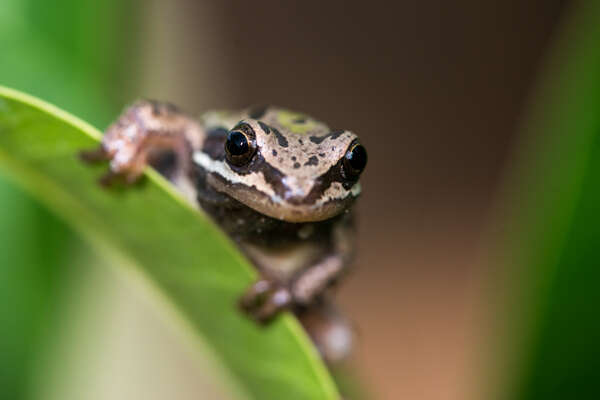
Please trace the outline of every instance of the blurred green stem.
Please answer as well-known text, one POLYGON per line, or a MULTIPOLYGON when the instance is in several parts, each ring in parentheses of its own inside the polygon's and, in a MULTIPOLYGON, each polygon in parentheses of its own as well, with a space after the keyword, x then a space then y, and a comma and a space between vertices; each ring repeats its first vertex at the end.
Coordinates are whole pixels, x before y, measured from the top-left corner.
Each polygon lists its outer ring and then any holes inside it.
POLYGON ((562 24, 556 44, 546 61, 541 81, 532 100, 530 113, 525 123, 516 163, 509 182, 505 200, 509 207, 502 217, 501 226, 505 227, 504 245, 498 257, 503 271, 507 271, 511 291, 504 313, 508 329, 502 327, 500 349, 511 348, 500 392, 509 399, 535 399, 600 398, 597 382, 600 381, 600 320, 597 313, 600 300, 600 210, 600 45, 600 2, 578 2, 562 24))

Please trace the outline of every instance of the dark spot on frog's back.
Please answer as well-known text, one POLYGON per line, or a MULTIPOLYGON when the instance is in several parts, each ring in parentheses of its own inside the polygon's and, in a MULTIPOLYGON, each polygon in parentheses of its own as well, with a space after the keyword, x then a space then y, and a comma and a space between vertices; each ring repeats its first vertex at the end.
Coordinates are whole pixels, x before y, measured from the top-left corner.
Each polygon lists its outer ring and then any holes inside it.
POLYGON ((296 156, 293 156, 291 157, 292 161, 296 161, 297 160, 296 156))
POLYGON ((272 155, 275 156, 277 156, 278 153, 277 152, 274 148, 272 151, 272 155))
POLYGON ((300 168, 301 164, 297 162, 295 164, 294 162, 293 168, 296 169, 300 168))
POLYGON ((264 105, 260 106, 254 107, 249 111, 249 117, 253 119, 259 119, 263 117, 266 112, 268 108, 268 106, 264 105))
POLYGON ((330 138, 334 140, 336 139, 346 131, 342 130, 335 130, 323 136, 310 136, 310 138, 309 138, 313 143, 318 144, 322 143, 325 139, 330 138))
POLYGON ((304 118, 300 117, 302 118, 297 118, 292 121, 293 123, 298 124, 302 124, 306 123, 306 118, 304 118))
POLYGON ((306 166, 313 165, 318 165, 319 161, 317 157, 315 156, 311 156, 308 160, 304 165, 306 166))
POLYGON ((278 141, 278 144, 282 147, 288 147, 288 142, 285 136, 282 135, 276 128, 272 128, 272 130, 274 133, 278 141))
POLYGON ((266 134, 270 134, 270 127, 261 121, 258 122, 258 123, 261 128, 266 134))

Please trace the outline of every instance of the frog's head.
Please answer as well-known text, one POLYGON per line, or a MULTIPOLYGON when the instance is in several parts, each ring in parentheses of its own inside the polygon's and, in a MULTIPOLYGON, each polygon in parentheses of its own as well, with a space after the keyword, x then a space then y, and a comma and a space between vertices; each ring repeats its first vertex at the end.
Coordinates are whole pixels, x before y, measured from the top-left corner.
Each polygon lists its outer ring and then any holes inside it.
POLYGON ((291 222, 301 222, 325 220, 339 214, 348 209, 361 190, 358 180, 367 162, 367 153, 354 133, 344 130, 331 131, 326 125, 304 115, 274 108, 270 108, 248 113, 230 129, 213 130, 209 136, 203 152, 196 155, 195 161, 207 171, 207 181, 212 187, 257 211, 271 217, 291 222))

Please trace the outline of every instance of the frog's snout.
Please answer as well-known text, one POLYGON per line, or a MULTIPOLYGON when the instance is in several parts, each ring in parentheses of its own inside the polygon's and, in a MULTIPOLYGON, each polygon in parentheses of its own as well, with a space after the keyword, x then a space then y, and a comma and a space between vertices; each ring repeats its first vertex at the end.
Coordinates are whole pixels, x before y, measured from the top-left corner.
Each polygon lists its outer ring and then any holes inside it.
POLYGON ((282 179, 282 181, 284 188, 283 196, 284 200, 292 204, 305 204, 310 194, 312 193, 315 186, 315 180, 310 178, 300 178, 293 176, 289 176, 282 179))

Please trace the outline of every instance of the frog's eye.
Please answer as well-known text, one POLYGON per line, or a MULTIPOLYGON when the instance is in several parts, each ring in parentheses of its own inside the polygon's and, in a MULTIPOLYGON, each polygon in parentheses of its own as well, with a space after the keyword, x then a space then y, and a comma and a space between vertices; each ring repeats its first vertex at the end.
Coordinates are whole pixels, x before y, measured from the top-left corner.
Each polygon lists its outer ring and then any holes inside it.
POLYGON ((228 161, 232 164, 239 167, 246 165, 250 161, 256 150, 255 140, 249 136, 246 129, 238 128, 236 127, 228 133, 225 144, 226 156, 228 161))
POLYGON ((356 142, 350 146, 345 155, 343 161, 343 171, 346 178, 351 179, 356 179, 361 174, 365 167, 368 159, 366 149, 362 145, 356 142))

